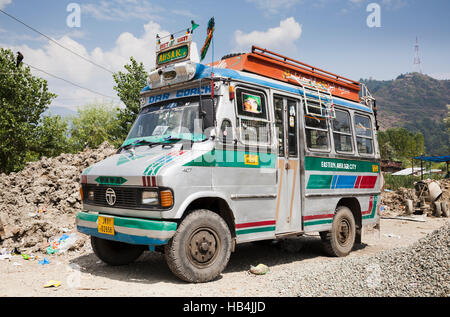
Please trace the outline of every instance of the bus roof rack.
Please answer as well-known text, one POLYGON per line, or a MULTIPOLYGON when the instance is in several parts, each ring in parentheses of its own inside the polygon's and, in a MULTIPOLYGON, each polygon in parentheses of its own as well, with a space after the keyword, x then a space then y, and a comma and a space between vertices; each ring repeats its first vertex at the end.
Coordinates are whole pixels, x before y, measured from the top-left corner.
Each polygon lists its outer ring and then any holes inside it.
POLYGON ((300 78, 307 86, 323 86, 325 91, 329 90, 332 95, 360 103, 360 92, 361 88, 360 83, 352 80, 312 66, 271 51, 256 46, 252 46, 252 51, 249 53, 229 57, 214 63, 214 66, 219 65, 225 68, 254 73, 263 76, 297 85, 301 84, 293 77, 300 78))

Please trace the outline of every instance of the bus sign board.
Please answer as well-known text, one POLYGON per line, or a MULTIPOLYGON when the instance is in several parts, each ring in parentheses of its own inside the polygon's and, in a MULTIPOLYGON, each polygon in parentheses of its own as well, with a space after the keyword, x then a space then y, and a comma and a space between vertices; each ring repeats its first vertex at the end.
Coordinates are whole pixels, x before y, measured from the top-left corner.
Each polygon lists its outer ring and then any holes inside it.
POLYGON ((181 61, 190 60, 190 48, 192 40, 192 34, 186 34, 182 36, 175 39, 172 36, 169 41, 162 43, 158 42, 156 49, 156 67, 158 68, 181 61))

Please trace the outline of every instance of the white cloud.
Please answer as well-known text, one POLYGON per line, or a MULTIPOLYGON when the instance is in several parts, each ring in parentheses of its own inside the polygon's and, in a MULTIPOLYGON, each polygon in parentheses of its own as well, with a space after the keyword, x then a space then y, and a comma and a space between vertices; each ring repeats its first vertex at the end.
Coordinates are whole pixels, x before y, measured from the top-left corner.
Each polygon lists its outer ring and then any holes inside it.
POLYGON ((429 74, 429 76, 439 80, 450 80, 450 72, 444 72, 442 73, 435 73, 429 74))
POLYGON ((299 39, 302 33, 302 26, 291 17, 281 21, 279 27, 270 28, 266 31, 253 31, 249 33, 245 33, 239 30, 235 31, 234 37, 237 47, 236 49, 248 49, 253 45, 268 49, 280 50, 280 47, 287 49, 291 49, 295 47, 294 42, 299 39))
POLYGON ((2 9, 6 7, 7 5, 12 3, 12 0, 0 0, 0 9, 2 9))
MULTIPOLYGON (((0 46, 7 47, 15 52, 20 51, 24 56, 24 62, 57 76, 108 96, 117 97, 115 101, 121 103, 113 88, 115 84, 111 74, 65 50, 51 41, 47 41, 44 45, 37 49, 31 48, 26 45, 15 46, 0 44, 0 46)), ((156 34, 163 36, 170 35, 167 31, 162 30, 160 25, 154 22, 150 22, 144 25, 144 33, 140 36, 136 36, 128 32, 122 33, 117 39, 113 48, 108 51, 98 47, 89 52, 80 42, 67 35, 54 39, 62 45, 90 60, 115 72, 123 70, 123 66, 128 63, 131 55, 139 62, 143 62, 148 71, 155 65, 156 34)), ((55 106, 63 106, 73 109, 91 102, 104 99, 103 97, 74 86, 32 69, 33 74, 47 80, 49 84, 49 90, 59 95, 51 105, 55 106)))

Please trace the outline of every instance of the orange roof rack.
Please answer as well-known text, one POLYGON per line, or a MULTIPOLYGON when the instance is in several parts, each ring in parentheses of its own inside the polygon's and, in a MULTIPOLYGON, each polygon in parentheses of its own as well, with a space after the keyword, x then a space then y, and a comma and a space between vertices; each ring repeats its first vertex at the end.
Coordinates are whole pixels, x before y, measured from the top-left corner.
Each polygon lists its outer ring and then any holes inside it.
POLYGON ((360 84, 352 80, 309 65, 298 61, 256 46, 252 46, 252 52, 228 58, 213 64, 216 66, 241 71, 251 72, 259 75, 282 81, 297 85, 299 85, 298 80, 294 80, 293 76, 301 80, 306 85, 314 83, 314 86, 321 85, 327 89, 332 95, 358 102, 360 102, 360 84))

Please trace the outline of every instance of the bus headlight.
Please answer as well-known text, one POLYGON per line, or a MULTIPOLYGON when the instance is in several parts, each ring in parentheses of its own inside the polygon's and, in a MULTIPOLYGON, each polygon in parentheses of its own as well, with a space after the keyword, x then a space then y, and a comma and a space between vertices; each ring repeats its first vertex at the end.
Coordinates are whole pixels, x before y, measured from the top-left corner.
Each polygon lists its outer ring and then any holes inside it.
POLYGON ((154 191, 143 191, 142 194, 142 198, 141 203, 144 205, 153 205, 155 206, 159 204, 159 199, 158 192, 154 191))

